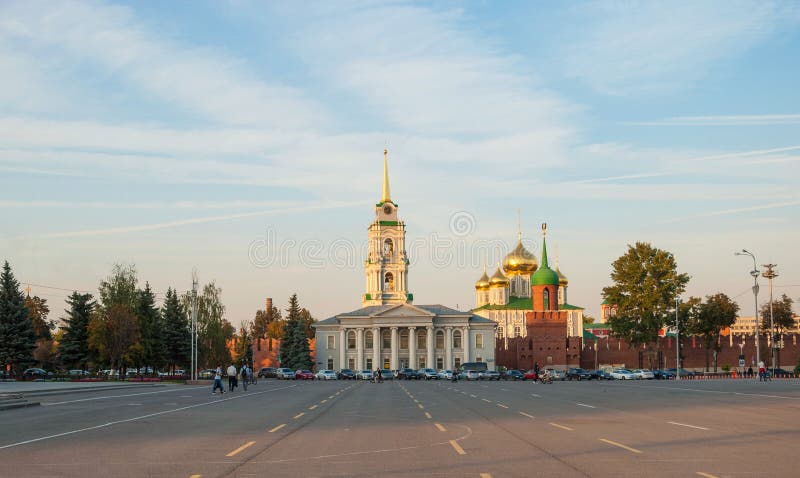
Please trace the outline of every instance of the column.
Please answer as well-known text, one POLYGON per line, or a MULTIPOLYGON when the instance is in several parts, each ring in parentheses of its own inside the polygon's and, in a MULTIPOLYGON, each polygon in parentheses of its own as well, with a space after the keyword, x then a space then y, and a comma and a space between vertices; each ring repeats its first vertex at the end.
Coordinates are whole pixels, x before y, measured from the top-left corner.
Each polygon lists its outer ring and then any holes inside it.
POLYGON ((346 336, 347 330, 342 326, 340 330, 339 349, 339 370, 347 368, 346 359, 346 347, 347 343, 346 336))
POLYGON ((448 326, 449 327, 445 327, 445 363, 445 369, 453 369, 453 356, 452 343, 452 327, 448 326))
POLYGON ((427 367, 434 369, 436 368, 434 357, 435 344, 434 341, 434 329, 432 325, 426 326, 427 358, 427 367))
POLYGON ((364 328, 360 327, 357 328, 356 341, 356 353, 357 351, 356 360, 356 370, 362 370, 364 367, 364 328))
POLYGON ((391 369, 395 370, 399 369, 399 358, 398 327, 391 327, 391 369))
POLYGON ((462 328, 462 345, 464 352, 464 356, 463 361, 466 363, 471 361, 470 352, 470 330, 468 326, 462 328))
POLYGON ((383 367, 381 356, 381 351, 382 339, 381 332, 379 327, 375 327, 372 329, 373 339, 373 369, 382 369, 383 367))
POLYGON ((416 327, 412 325, 409 329, 409 368, 416 370, 417 368, 417 355, 416 332, 416 327))

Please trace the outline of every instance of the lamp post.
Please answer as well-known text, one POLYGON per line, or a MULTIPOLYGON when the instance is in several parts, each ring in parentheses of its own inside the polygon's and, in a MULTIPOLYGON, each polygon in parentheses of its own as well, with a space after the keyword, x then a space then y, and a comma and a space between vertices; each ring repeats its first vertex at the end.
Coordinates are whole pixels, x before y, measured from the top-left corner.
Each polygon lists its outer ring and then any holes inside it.
POLYGON ((778 264, 766 264, 762 266, 766 269, 762 275, 768 279, 769 283, 770 303, 769 301, 770 323, 770 336, 772 372, 774 375, 776 364, 776 356, 777 348, 773 314, 773 279, 779 275, 773 270, 778 264))
POLYGON ((741 252, 737 252, 734 254, 738 256, 745 255, 749 256, 753 259, 754 267, 750 274, 754 279, 754 285, 752 288, 754 295, 754 309, 755 329, 756 351, 756 364, 760 363, 760 336, 759 331, 760 327, 758 309, 758 296, 759 288, 758 279, 760 272, 758 268, 757 268, 755 256, 750 252, 743 248, 741 252))
POLYGON ((680 380, 680 339, 679 316, 679 298, 676 294, 675 301, 675 307, 676 329, 676 373, 675 380, 680 380))

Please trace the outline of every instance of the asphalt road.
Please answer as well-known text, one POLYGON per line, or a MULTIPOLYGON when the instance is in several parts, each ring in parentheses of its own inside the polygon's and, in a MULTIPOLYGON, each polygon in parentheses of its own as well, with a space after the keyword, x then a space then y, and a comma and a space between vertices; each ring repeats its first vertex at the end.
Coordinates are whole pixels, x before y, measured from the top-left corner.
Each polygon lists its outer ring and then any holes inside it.
POLYGON ((377 384, 351 381, 303 382, 269 380, 233 393, 211 396, 209 387, 177 386, 149 389, 95 391, 43 397, 41 407, 0 412, 0 477, 128 477, 361 476, 503 477, 507 476, 608 477, 754 477, 800 477, 800 460, 794 450, 800 441, 800 381, 610 382, 564 382, 546 385, 523 382, 388 382, 377 384))

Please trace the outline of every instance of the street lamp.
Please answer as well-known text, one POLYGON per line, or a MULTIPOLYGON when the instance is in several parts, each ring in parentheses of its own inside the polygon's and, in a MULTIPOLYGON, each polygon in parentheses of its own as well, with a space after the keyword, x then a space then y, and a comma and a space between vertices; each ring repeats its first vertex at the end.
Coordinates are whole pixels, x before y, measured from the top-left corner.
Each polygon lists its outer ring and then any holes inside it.
POLYGON ((676 334, 676 373, 675 380, 680 380, 680 369, 681 371, 680 362, 680 339, 679 316, 679 298, 677 294, 675 298, 676 334))
POLYGON ((770 300, 769 304, 770 318, 771 355, 772 369, 772 373, 774 373, 776 365, 776 357, 777 347, 773 313, 773 279, 779 275, 773 269, 778 266, 775 264, 766 264, 762 266, 766 269, 762 275, 769 280, 769 284, 770 300))
POLYGON ((760 336, 759 331, 760 327, 758 309, 758 296, 759 288, 758 279, 760 272, 758 268, 757 268, 755 256, 750 252, 743 248, 741 252, 735 252, 735 255, 740 256, 746 255, 751 257, 753 259, 754 267, 750 274, 754 279, 754 285, 752 288, 754 295, 754 312, 755 326, 756 348, 756 364, 760 363, 760 336))

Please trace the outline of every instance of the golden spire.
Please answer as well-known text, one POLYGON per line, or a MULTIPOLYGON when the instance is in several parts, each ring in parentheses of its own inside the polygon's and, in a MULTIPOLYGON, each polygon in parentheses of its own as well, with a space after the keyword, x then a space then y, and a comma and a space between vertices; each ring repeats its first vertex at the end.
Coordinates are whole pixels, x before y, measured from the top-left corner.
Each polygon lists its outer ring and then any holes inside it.
POLYGON ((382 195, 381 199, 381 203, 391 202, 390 193, 389 179, 388 170, 388 149, 384 148, 383 182, 382 195))
POLYGON ((522 233, 521 232, 521 215, 519 207, 518 210, 518 241, 521 242, 522 233))

